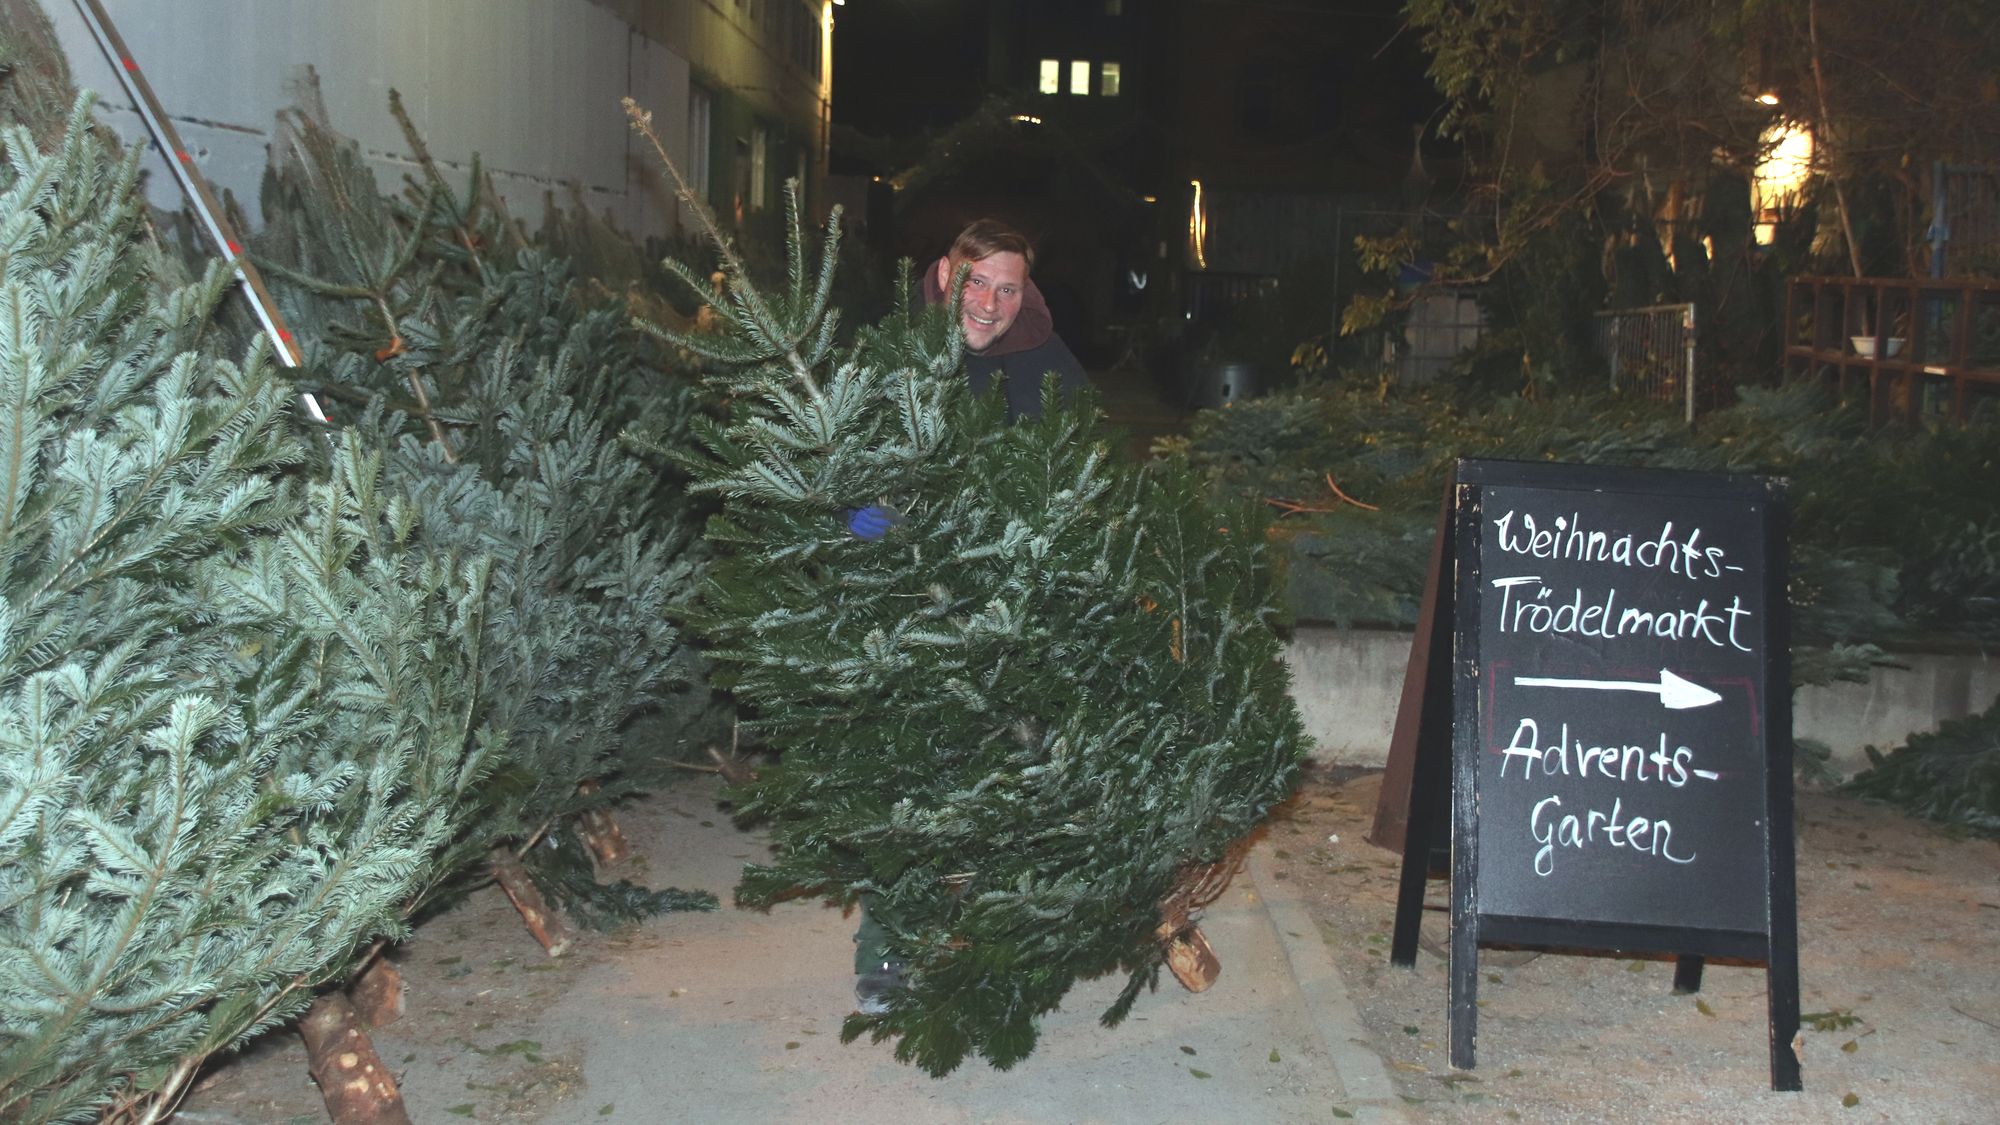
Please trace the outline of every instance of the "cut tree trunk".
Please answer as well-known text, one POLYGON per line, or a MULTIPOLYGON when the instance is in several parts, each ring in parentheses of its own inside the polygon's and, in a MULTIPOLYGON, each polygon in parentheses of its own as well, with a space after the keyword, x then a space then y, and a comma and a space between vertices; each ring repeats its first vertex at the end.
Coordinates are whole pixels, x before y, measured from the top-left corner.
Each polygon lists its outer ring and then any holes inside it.
POLYGON ((1161 936, 1166 946, 1166 964, 1177 980, 1190 992, 1200 993, 1210 987, 1220 975, 1221 967, 1219 958, 1198 926, 1190 926, 1168 937, 1168 925, 1162 924, 1161 936))
POLYGON ((523 918, 530 931, 551 957, 564 953, 573 940, 573 930, 567 918, 560 912, 549 906, 513 853, 503 847, 494 850, 490 858, 492 872, 500 886, 523 918))
POLYGON ((335 1125, 412 1125, 396 1083, 382 1062, 346 994, 332 991, 317 998, 299 1025, 308 1053, 309 1071, 320 1088, 327 1111, 335 1125))
MULTIPOLYGON (((579 829, 584 842, 600 865, 610 865, 621 861, 629 856, 630 850, 618 824, 607 808, 593 808, 579 814, 579 829)), ((595 793, 601 788, 595 780, 587 780, 580 784, 579 792, 587 796, 595 793)))
POLYGON ((387 957, 378 955, 348 989, 350 999, 361 1019, 370 1027, 379 1028, 394 1023, 404 1013, 404 991, 399 971, 387 957))

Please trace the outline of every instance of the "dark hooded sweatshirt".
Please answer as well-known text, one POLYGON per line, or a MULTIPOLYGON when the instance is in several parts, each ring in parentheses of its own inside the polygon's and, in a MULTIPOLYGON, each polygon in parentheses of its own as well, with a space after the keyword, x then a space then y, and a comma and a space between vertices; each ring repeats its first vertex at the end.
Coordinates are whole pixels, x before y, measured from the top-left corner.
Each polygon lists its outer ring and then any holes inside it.
MULTIPOLYGON (((1039 288, 1030 280, 1014 323, 985 352, 965 352, 965 366, 974 394, 985 394, 996 377, 1002 379, 1009 420, 1041 414, 1040 392, 1044 376, 1052 371, 1059 376, 1061 390, 1068 395, 1088 385, 1082 367, 1054 330, 1052 318, 1039 288)), ((926 305, 943 304, 946 298, 937 280, 937 267, 935 263, 923 272, 921 297, 926 305)))

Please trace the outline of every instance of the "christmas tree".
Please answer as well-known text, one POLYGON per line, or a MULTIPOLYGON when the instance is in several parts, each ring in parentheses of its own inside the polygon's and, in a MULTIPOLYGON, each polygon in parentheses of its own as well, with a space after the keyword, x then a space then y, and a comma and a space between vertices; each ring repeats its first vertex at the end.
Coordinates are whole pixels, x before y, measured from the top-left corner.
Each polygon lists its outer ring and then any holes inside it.
MULTIPOLYGON (((383 196, 355 145, 331 131, 307 88, 300 108, 285 113, 281 157, 267 176, 262 197, 264 228, 251 245, 306 349, 306 367, 343 420, 385 455, 385 478, 411 496, 426 543, 491 559, 486 578, 491 606, 478 649, 479 722, 505 734, 505 749, 482 788, 483 810, 466 821, 444 864, 466 883, 488 875, 480 856, 498 845, 526 859, 544 887, 587 892, 589 883, 542 870, 569 850, 529 848, 577 814, 601 809, 661 775, 673 745, 626 746, 635 718, 652 717, 648 729, 686 740, 712 719, 704 668, 665 613, 691 590, 697 562, 681 483, 618 441, 627 428, 668 446, 680 443, 695 405, 692 382, 663 372, 664 360, 617 302, 589 292, 561 261, 527 242, 477 170, 462 193, 451 188, 428 160, 400 196, 383 196)), ((632 897, 621 893, 581 908, 593 917, 632 897)), ((413 152, 426 149, 403 118, 413 152)))
POLYGON ((882 1014, 850 1016, 845 1035, 900 1036, 896 1056, 942 1076, 973 1052, 1004 1069, 1033 1050, 1038 1016, 1056 1007, 1076 980, 1122 970, 1128 983, 1103 1020, 1116 1024, 1160 973, 1169 940, 1188 925, 1188 894, 1291 787, 1305 742, 1278 657, 1262 523, 1250 509, 1217 509, 1184 465, 1119 463, 1092 407, 1046 393, 1043 415, 1007 426, 999 400, 969 395, 955 310, 900 310, 838 351, 827 301, 838 232, 836 215, 818 271, 807 266, 794 192, 789 201, 788 275, 774 293, 758 288, 719 236, 731 290, 721 338, 672 337, 733 367, 711 380, 728 405, 725 419, 703 429, 702 487, 724 500, 707 533, 719 556, 690 618, 711 638, 728 683, 781 760, 738 794, 744 813, 769 821, 777 859, 748 869, 738 897, 766 904, 804 889, 848 903, 863 898, 906 977, 882 1014))
POLYGON ((298 1013, 321 984, 342 979, 376 939, 393 935, 428 879, 466 785, 482 775, 487 733, 460 726, 477 684, 428 657, 472 636, 481 613, 480 568, 413 550, 409 504, 383 495, 370 465, 351 445, 338 460, 343 474, 300 497, 285 482, 302 454, 283 417, 290 394, 260 349, 234 365, 201 350, 228 274, 212 267, 194 287, 156 293, 157 258, 140 239, 136 154, 117 161, 93 137, 88 99, 78 101, 61 147, 45 155, 22 128, 7 131, 0 180, 0 430, 10 451, 0 478, 0 1117, 12 1120, 163 1116, 204 1058, 298 1013))

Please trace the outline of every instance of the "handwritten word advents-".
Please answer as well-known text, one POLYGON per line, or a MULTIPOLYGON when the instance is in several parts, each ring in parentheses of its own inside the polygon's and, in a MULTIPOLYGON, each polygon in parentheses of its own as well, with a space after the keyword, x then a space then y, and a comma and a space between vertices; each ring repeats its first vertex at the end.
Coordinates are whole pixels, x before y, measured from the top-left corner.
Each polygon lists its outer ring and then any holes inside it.
MULTIPOLYGON (((1533 718, 1522 718, 1503 754, 1500 776, 1504 779, 1518 760, 1520 779, 1527 780, 1536 775, 1594 777, 1625 783, 1682 788, 1694 780, 1717 781, 1718 772, 1692 767, 1694 751, 1683 744, 1669 749, 1669 735, 1660 731, 1655 747, 1629 743, 1587 745, 1582 738, 1572 738, 1568 724, 1562 722, 1557 742, 1541 746, 1540 726, 1533 718)), ((1536 874, 1545 878, 1553 873, 1557 846, 1581 850, 1599 844, 1652 855, 1680 865, 1695 862, 1695 852, 1676 849, 1672 841, 1673 827, 1668 819, 1626 814, 1622 797, 1615 798, 1609 811, 1597 808, 1565 813, 1560 795, 1552 794, 1533 805, 1529 820, 1530 835, 1540 846, 1533 859, 1536 874)))

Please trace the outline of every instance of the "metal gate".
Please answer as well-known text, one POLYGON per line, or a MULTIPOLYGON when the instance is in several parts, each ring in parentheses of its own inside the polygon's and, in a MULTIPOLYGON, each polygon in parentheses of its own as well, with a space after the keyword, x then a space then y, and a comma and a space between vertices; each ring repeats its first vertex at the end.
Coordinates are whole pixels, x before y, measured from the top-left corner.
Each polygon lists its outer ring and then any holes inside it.
POLYGON ((1695 413, 1696 317, 1693 303, 1600 311, 1596 316, 1596 346, 1609 368, 1611 389, 1615 393, 1634 393, 1662 403, 1683 402, 1685 420, 1691 424, 1695 413))

